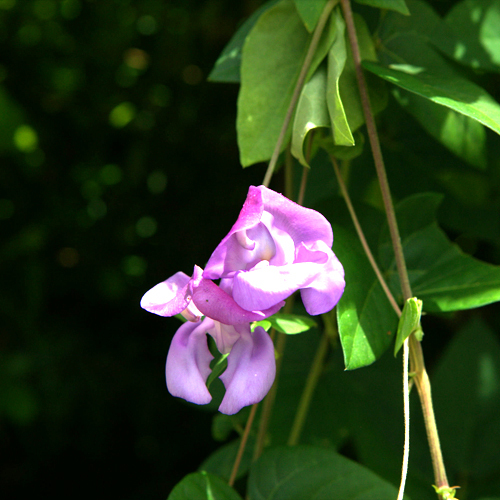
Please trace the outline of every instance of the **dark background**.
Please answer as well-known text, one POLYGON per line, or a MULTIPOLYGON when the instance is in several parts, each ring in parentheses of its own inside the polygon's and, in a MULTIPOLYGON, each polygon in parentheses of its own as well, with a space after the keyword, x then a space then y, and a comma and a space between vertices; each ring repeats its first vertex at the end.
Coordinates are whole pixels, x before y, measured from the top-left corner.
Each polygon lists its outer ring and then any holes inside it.
MULTIPOLYGON (((211 438, 209 409, 198 409, 168 395, 164 382, 164 363, 172 335, 180 324, 176 320, 157 317, 139 309, 140 298, 149 288, 180 270, 190 274, 195 263, 202 266, 236 218, 250 184, 261 184, 266 166, 240 169, 235 130, 237 86, 205 82, 216 58, 241 21, 261 4, 256 0, 177 0, 0 0, 0 491, 6 498, 51 497, 165 498, 175 484, 219 445, 211 438)), ((382 133, 429 138, 401 111, 382 124, 382 133)), ((391 172, 402 197, 415 190, 403 169, 391 172)), ((482 245, 477 256, 498 264, 500 245, 482 245)), ((439 350, 446 341, 450 324, 438 319, 439 350)), ((497 322, 499 312, 490 307, 483 310, 497 322)), ((437 2, 435 7, 444 13, 452 2, 437 2)), ((432 341, 425 348, 432 365, 432 341)), ((463 248, 477 242, 462 237, 463 248)))

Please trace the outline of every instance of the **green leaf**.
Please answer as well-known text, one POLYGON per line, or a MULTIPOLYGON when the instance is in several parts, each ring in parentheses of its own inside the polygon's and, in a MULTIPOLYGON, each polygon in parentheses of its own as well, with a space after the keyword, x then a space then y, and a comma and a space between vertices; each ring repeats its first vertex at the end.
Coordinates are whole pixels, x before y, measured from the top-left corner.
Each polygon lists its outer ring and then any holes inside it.
POLYGON ((229 354, 222 354, 215 362, 212 367, 212 370, 208 378, 206 384, 209 388, 213 381, 219 377, 223 373, 227 367, 227 358, 229 354))
POLYGON ((358 3, 371 6, 376 8, 392 10, 408 16, 410 12, 404 0, 356 0, 358 3))
POLYGON ((285 334, 296 334, 304 332, 316 326, 316 323, 311 317, 294 314, 278 313, 266 319, 268 320, 276 330, 285 334))
POLYGON ((346 500, 353 500, 361 498, 365 500, 393 500, 397 494, 397 490, 393 486, 362 466, 329 449, 310 446, 300 446, 298 447, 278 447, 264 453, 261 458, 252 465, 250 473, 248 487, 250 500, 302 500, 306 499, 325 500, 337 499, 346 500))
POLYGON ((406 301, 399 321, 394 351, 395 357, 406 339, 415 331, 419 328, 422 308, 422 301, 414 297, 406 301))
MULTIPOLYGON (((346 44, 347 55, 344 69, 340 75, 339 86, 340 96, 346 115, 350 130, 353 132, 364 124, 364 114, 361 103, 358 86, 355 67, 353 58, 349 43, 346 40, 346 44)), ((360 51, 362 60, 371 61, 376 61, 377 59, 375 48, 371 35, 363 18, 355 14, 354 18, 360 51)), ((367 82, 370 101, 375 114, 384 109, 387 103, 387 93, 386 88, 378 78, 371 78, 368 74, 367 82)))
MULTIPOLYGON (((443 81, 458 81, 460 85, 472 86, 475 93, 479 87, 474 87, 472 83, 457 74, 453 68, 434 50, 433 45, 448 53, 453 52, 456 42, 454 34, 444 22, 427 4, 414 0, 409 0, 412 13, 410 18, 391 12, 385 17, 380 29, 381 45, 380 58, 386 66, 398 68, 417 78, 426 74, 439 77, 443 81)), ((396 87, 393 92, 397 100, 424 128, 430 134, 456 155, 477 168, 486 168, 486 133, 481 123, 472 117, 421 96, 396 87)), ((458 96, 459 101, 465 102, 469 100, 458 96)))
POLYGON ((345 24, 342 17, 337 10, 335 13, 335 19, 337 34, 336 38, 328 54, 328 81, 327 85, 326 98, 332 129, 334 144, 338 146, 354 146, 354 140, 348 122, 340 94, 339 81, 345 66, 347 56, 345 34, 345 24))
MULTIPOLYGON (((202 464, 199 468, 200 471, 205 471, 215 475, 227 481, 229 480, 239 448, 241 440, 237 439, 224 445, 211 454, 202 464)), ((245 447, 236 478, 243 477, 248 471, 252 460, 254 443, 251 438, 245 447)))
POLYGON ((448 13, 444 19, 457 40, 453 47, 445 51, 456 60, 472 67, 490 71, 500 72, 500 0, 467 0, 456 3, 448 13))
POLYGON ((326 93, 327 79, 326 66, 322 64, 318 68, 309 81, 305 85, 298 102, 293 125, 292 136, 291 151, 292 155, 296 157, 302 165, 308 166, 307 162, 304 155, 304 143, 307 135, 311 130, 321 127, 330 127, 330 121, 326 101, 326 93))
POLYGON ((404 89, 472 118, 500 134, 500 105, 483 89, 462 77, 433 73, 422 67, 413 66, 409 64, 391 64, 386 66, 372 62, 366 61, 362 63, 366 69, 386 80, 404 89))
POLYGON ((190 474, 184 477, 174 488, 168 497, 168 500, 242 500, 239 494, 229 486, 221 479, 207 472, 203 471, 190 474))
MULTIPOLYGON (((463 253, 458 246, 450 242, 443 231, 438 226, 436 220, 436 211, 441 199, 440 195, 429 193, 413 195, 399 203, 396 208, 396 212, 409 275, 413 293, 423 301, 423 309, 428 312, 450 311, 474 308, 500 300, 500 267, 485 263, 463 253)), ((386 228, 381 235, 379 253, 381 262, 386 271, 389 284, 396 297, 401 296, 398 276, 388 230, 386 228)))
POLYGON ((243 24, 233 36, 221 53, 208 77, 209 81, 215 82, 236 83, 240 83, 240 78, 241 56, 244 43, 247 36, 261 15, 270 8, 276 4, 279 0, 269 0, 252 14, 243 24))
MULTIPOLYGON (((247 37, 243 50, 241 73, 241 87, 238 99, 237 128, 241 164, 245 167, 266 160, 271 157, 285 117, 311 38, 298 15, 292 0, 283 0, 261 16, 247 37)), ((335 24, 328 22, 315 53, 308 75, 310 78, 326 55, 335 37, 335 24)), ((286 147, 291 131, 290 127, 282 148, 286 147)))
POLYGON ((399 88, 395 88, 393 94, 400 105, 414 117, 430 135, 434 137, 456 155, 477 168, 484 170, 487 166, 486 157, 486 132, 484 126, 476 120, 445 107, 436 104, 417 95, 399 88))
POLYGON ((334 250, 345 269, 346 287, 344 293, 337 306, 339 330, 344 356, 345 366, 347 370, 359 368, 370 364, 380 357, 390 344, 396 330, 397 318, 356 236, 342 227, 334 226, 335 241, 334 250))
POLYGON ((307 30, 312 33, 315 28, 323 10, 328 0, 294 0, 295 5, 300 16, 307 30))
MULTIPOLYGON (((499 490, 484 489, 490 478, 497 477, 500 472, 500 434, 497 429, 500 418, 500 344, 496 334, 491 331, 483 321, 474 319, 457 333, 448 347, 432 377, 433 398, 441 436, 441 444, 449 471, 456 477, 466 471, 471 484, 482 485, 482 495, 494 494, 499 490)), ((475 499, 478 495, 468 491, 468 496, 475 499)))

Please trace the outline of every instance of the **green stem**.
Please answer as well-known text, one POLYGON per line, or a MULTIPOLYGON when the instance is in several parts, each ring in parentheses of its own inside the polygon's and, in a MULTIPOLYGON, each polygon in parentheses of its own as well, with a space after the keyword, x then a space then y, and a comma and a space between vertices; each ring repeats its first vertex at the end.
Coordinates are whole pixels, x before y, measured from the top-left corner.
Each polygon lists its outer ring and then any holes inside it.
POLYGON ((228 481, 229 486, 233 487, 237 474, 243 455, 250 432, 251 428, 256 412, 259 403, 255 403, 257 404, 252 405, 250 413, 246 423, 245 429, 241 439, 237 454, 234 462, 230 477, 228 481))
MULTIPOLYGON (((385 209, 403 295, 405 300, 412 297, 411 289, 394 209, 374 118, 369 99, 367 87, 362 68, 359 47, 351 8, 349 0, 341 0, 342 7, 354 60, 358 85, 370 143, 385 209)), ((409 341, 409 354, 411 361, 411 369, 415 374, 414 379, 421 403, 433 465, 436 487, 441 491, 449 489, 433 409, 430 384, 426 371, 420 342, 411 334, 409 341)), ((444 494, 438 493, 440 497, 444 499, 444 494)))
POLYGON ((325 321, 325 329, 320 341, 310 369, 300 401, 297 410, 290 434, 287 445, 292 446, 298 444, 301 433, 306 420, 313 395, 322 372, 325 358, 328 351, 330 333, 325 321))
POLYGON ((280 153, 282 145, 296 105, 306 79, 308 71, 312 61, 322 33, 332 11, 338 0, 329 0, 323 10, 313 33, 311 41, 303 64, 288 108, 285 117, 284 122, 279 135, 263 181, 264 186, 269 187, 270 182, 280 153))

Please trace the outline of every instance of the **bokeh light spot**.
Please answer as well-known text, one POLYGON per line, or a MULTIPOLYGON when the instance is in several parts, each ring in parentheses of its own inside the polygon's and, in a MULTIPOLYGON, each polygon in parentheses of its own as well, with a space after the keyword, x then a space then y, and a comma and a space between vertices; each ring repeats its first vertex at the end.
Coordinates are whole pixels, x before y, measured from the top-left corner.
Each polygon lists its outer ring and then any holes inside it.
POLYGON ((33 14, 41 20, 49 20, 53 18, 56 14, 57 8, 56 2, 52 0, 35 0, 33 3, 33 14))
POLYGON ((156 233, 157 229, 157 223, 155 219, 149 216, 144 216, 137 221, 136 226, 136 232, 138 236, 145 238, 151 237, 156 233))
POLYGON ((103 184, 110 185, 114 185, 118 183, 122 180, 122 172, 119 166, 115 164, 109 164, 101 168, 100 174, 100 178, 103 184))
POLYGON ((160 84, 155 84, 151 89, 149 95, 150 102, 154 105, 162 107, 168 106, 171 100, 171 91, 166 85, 160 84))
POLYGON ((137 31, 141 34, 146 36, 155 34, 157 30, 157 23, 154 17, 150 15, 142 15, 137 21, 137 31))
POLYGON ((14 213, 14 204, 11 200, 5 199, 0 199, 0 220, 6 220, 12 217, 14 213))
POLYGON ((182 77, 184 82, 190 85, 196 85, 202 82, 203 78, 203 71, 198 66, 194 65, 187 65, 182 71, 182 77))
POLYGON ((97 198, 90 201, 87 206, 87 212, 89 216, 93 219, 100 219, 105 216, 107 212, 107 208, 106 204, 102 199, 97 198))
POLYGON ((115 107, 110 113, 109 118, 111 125, 117 128, 123 128, 133 120, 135 116, 136 112, 135 107, 132 103, 128 102, 123 102, 115 107))
POLYGON ((32 152, 36 150, 38 145, 38 136, 36 132, 33 128, 28 125, 24 124, 16 128, 13 139, 15 147, 19 150, 26 153, 32 152))
POLYGON ((60 7, 62 17, 68 20, 72 20, 78 17, 81 11, 81 2, 78 0, 62 0, 60 7))
POLYGON ((123 264, 123 269, 125 273, 130 276, 142 276, 146 271, 147 267, 147 263, 145 259, 139 256, 133 255, 125 257, 123 264))
POLYGON ((163 171, 156 170, 149 174, 147 178, 147 185, 150 192, 154 194, 158 194, 164 191, 166 187, 167 183, 167 176, 163 171))
POLYGON ((34 46, 40 42, 42 36, 42 32, 39 26, 34 24, 29 23, 22 26, 17 32, 17 36, 21 44, 28 46, 34 46))
POLYGON ((0 9, 7 10, 9 10, 15 6, 16 2, 16 0, 0 0, 0 9))
POLYGON ((136 48, 130 48, 125 51, 123 56, 125 64, 131 68, 142 71, 148 67, 149 63, 149 55, 143 50, 136 48))
POLYGON ((67 268, 72 268, 76 266, 79 262, 80 258, 79 252, 75 248, 69 247, 65 247, 60 249, 57 256, 58 261, 61 266, 67 268))

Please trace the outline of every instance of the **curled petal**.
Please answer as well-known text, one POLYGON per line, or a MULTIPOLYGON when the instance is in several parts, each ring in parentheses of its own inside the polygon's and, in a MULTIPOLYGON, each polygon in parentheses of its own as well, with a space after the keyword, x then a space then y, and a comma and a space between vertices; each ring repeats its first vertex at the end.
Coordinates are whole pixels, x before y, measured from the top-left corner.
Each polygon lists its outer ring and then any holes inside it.
POLYGON ((208 317, 227 325, 233 325, 261 320, 266 318, 277 312, 285 303, 281 301, 277 301, 269 307, 262 310, 246 310, 238 305, 232 297, 211 281, 203 278, 195 289, 193 295, 193 301, 198 309, 208 317))
POLYGON ((233 281, 233 296, 235 301, 245 309, 264 309, 272 307, 276 302, 284 300, 297 290, 302 289, 304 304, 308 313, 313 315, 327 312, 338 302, 345 286, 343 269, 340 263, 331 250, 324 242, 319 241, 307 246, 301 243, 297 250, 295 263, 283 266, 259 266, 247 272, 241 271, 236 274, 233 281))
POLYGON ((148 291, 141 299, 141 307, 150 312, 162 316, 172 316, 182 313, 189 321, 196 321, 202 315, 191 301, 194 286, 201 280, 202 270, 198 266, 194 266, 193 277, 191 278, 182 272, 178 272, 166 280, 158 284, 148 291))
POLYGON ((238 412, 241 408, 261 401, 270 389, 274 380, 276 371, 274 349, 273 344, 269 336, 262 327, 258 327, 251 334, 249 325, 238 325, 242 328, 240 338, 234 345, 227 359, 228 363, 227 369, 220 377, 226 389, 225 395, 219 408, 220 412, 230 415, 238 412))
POLYGON ((258 259, 270 260, 272 265, 280 266, 292 263, 295 248, 302 243, 311 244, 316 241, 321 240, 330 248, 333 242, 333 235, 331 226, 324 216, 314 210, 303 207, 291 201, 285 197, 263 186, 250 186, 246 200, 238 219, 228 234, 217 247, 208 261, 203 274, 204 278, 215 280, 222 277, 230 277, 238 270, 247 270, 255 265, 258 259))
POLYGON ((174 336, 167 356, 166 369, 166 381, 169 392, 174 396, 179 397, 196 404, 208 404, 211 400, 211 396, 206 386, 206 381, 210 372, 210 363, 213 358, 207 346, 206 332, 214 326, 214 322, 208 318, 201 322, 195 323, 186 322, 178 329, 174 336))
POLYGON ((311 259, 315 253, 323 247, 323 249, 328 257, 327 261, 323 264, 322 269, 308 286, 301 289, 301 297, 306 311, 311 315, 316 315, 325 313, 329 311, 337 304, 341 297, 345 287, 344 270, 342 265, 333 252, 327 251, 321 241, 308 248, 304 245, 300 246, 297 251, 297 261, 311 259))

